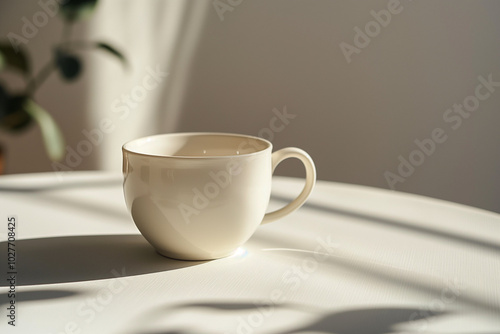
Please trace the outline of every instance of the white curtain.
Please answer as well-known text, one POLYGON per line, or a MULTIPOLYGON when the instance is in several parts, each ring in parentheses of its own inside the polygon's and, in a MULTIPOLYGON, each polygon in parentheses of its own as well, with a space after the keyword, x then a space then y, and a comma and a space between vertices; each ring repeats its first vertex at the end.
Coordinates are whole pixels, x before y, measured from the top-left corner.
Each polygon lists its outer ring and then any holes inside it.
POLYGON ((211 1, 161 0, 134 1, 112 0, 102 0, 89 26, 88 39, 108 42, 121 51, 127 59, 128 67, 124 67, 121 63, 102 53, 91 57, 90 67, 91 71, 87 102, 89 131, 95 130, 97 165, 97 169, 116 170, 121 168, 121 147, 123 143, 134 138, 152 134, 176 131, 179 113, 182 109, 184 95, 190 75, 190 69, 207 13, 211 8, 211 1), (103 137, 101 141, 98 132, 102 133, 103 137))

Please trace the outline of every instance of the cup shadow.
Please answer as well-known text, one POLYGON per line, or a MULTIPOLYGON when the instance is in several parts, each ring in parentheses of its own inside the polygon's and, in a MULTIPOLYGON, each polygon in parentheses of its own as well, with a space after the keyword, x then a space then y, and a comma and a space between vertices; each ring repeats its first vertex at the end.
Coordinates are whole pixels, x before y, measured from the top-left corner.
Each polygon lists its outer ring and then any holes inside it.
MULTIPOLYGON (((181 261, 167 258, 159 255, 141 235, 93 235, 89 236, 72 236, 19 240, 16 241, 17 263, 17 285, 30 285, 75 282, 131 276, 180 269, 201 264, 208 261, 181 261)), ((7 242, 0 242, 0 249, 7 251, 7 242)), ((0 283, 0 287, 7 286, 8 282, 3 279, 0 283)))

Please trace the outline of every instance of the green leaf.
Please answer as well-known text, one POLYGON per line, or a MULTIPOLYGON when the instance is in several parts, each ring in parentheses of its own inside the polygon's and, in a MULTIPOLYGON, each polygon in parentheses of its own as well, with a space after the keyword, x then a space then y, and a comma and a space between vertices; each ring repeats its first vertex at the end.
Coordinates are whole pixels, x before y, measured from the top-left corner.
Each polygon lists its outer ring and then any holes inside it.
POLYGON ((65 142, 61 131, 54 120, 48 112, 31 99, 27 99, 24 105, 26 111, 30 114, 40 127, 46 150, 49 157, 52 161, 59 161, 63 158, 65 151, 65 142))
POLYGON ((26 111, 23 106, 25 101, 27 99, 25 95, 11 95, 2 88, 0 95, 0 126, 6 130, 12 132, 17 132, 24 129, 32 123, 32 117, 26 111))
POLYGON ((113 47, 106 43, 101 42, 97 42, 99 43, 96 43, 96 47, 105 51, 115 56, 122 62, 124 66, 127 66, 127 62, 125 57, 123 54, 113 47))
POLYGON ((29 74, 29 65, 28 58, 24 49, 20 48, 16 51, 10 43, 0 43, 0 69, 9 67, 19 71, 25 74, 29 74))
POLYGON ((63 0, 60 7, 60 12, 64 18, 68 21, 73 21, 86 19, 86 18, 90 17, 94 10, 98 0, 63 0))
POLYGON ((56 50, 56 64, 59 69, 61 74, 65 79, 70 81, 76 79, 80 74, 82 70, 82 63, 80 59, 76 56, 72 55, 60 50, 56 50))

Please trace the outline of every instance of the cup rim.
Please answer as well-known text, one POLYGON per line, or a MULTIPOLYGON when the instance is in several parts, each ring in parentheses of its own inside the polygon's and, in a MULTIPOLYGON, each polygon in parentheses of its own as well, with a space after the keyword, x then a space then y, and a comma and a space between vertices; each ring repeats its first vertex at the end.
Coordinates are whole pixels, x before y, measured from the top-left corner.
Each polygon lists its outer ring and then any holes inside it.
POLYGON ((152 135, 138 138, 127 141, 126 143, 122 145, 122 151, 131 154, 147 157, 177 159, 222 159, 243 157, 247 157, 259 154, 272 149, 272 143, 265 139, 255 136, 235 133, 213 132, 176 132, 174 133, 168 133, 152 135), (138 142, 143 141, 148 141, 154 138, 165 137, 178 137, 183 136, 187 137, 192 136, 227 136, 251 139, 259 141, 267 146, 254 152, 234 155, 212 156, 209 155, 205 156, 187 156, 163 154, 162 155, 139 152, 126 147, 138 142))

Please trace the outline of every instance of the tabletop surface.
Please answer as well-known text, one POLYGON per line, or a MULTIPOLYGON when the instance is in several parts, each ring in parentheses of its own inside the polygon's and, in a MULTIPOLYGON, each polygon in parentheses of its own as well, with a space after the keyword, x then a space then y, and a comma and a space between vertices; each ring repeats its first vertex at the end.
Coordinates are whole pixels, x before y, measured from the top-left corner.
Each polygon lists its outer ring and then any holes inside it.
MULTIPOLYGON (((0 284, 0 333, 125 333, 157 334, 176 333, 335 333, 344 334, 423 333, 486 334, 500 333, 500 215, 471 207, 409 194, 360 186, 319 181, 306 205, 280 221, 261 226, 250 240, 231 257, 205 262, 176 261, 158 255, 139 233, 126 210, 123 197, 121 175, 101 172, 73 172, 58 180, 53 174, 26 174, 0 177, 0 261, 3 279, 0 284), (15 218, 15 287, 10 286, 8 260, 9 219, 15 218), (11 300, 15 301, 15 327, 8 325, 11 300)), ((303 179, 274 177, 270 210, 282 206, 301 190, 303 179)))

